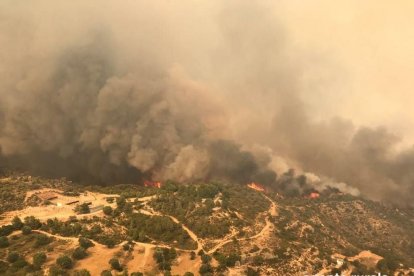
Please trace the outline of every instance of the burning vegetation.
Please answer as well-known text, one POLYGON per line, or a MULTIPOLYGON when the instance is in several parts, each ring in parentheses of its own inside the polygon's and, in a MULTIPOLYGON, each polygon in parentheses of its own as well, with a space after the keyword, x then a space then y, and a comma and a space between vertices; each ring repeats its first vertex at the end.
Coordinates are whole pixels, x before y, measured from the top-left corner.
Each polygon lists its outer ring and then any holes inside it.
POLYGON ((258 183, 252 182, 246 185, 248 186, 248 187, 252 189, 257 191, 264 192, 266 191, 265 187, 258 183))
POLYGON ((151 181, 148 180, 144 181, 144 186, 147 187, 151 187, 160 188, 162 187, 162 183, 158 181, 151 181))

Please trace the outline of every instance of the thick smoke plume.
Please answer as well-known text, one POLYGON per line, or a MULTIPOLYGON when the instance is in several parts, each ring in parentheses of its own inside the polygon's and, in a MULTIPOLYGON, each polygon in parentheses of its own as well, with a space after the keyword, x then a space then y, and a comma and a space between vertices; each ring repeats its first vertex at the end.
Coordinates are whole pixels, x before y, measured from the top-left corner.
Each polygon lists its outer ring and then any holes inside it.
POLYGON ((344 119, 336 118, 324 121, 315 120, 302 95, 312 93, 312 89, 303 85, 303 75, 316 74, 303 59, 313 54, 294 50, 283 27, 271 11, 272 7, 260 1, 231 1, 224 4, 220 1, 192 2, 133 1, 118 3, 103 1, 88 1, 84 3, 59 3, 55 1, 38 1, 34 4, 21 1, 1 1, 0 9, 0 162, 5 166, 11 166, 53 176, 65 176, 83 182, 92 181, 102 183, 126 182, 137 183, 145 179, 163 180, 170 179, 183 182, 223 179, 243 184, 256 181, 293 194, 332 187, 354 194, 362 193, 373 198, 410 203, 414 194, 414 174, 410 171, 414 164, 414 150, 398 152, 394 148, 399 139, 384 128, 359 127, 344 119))

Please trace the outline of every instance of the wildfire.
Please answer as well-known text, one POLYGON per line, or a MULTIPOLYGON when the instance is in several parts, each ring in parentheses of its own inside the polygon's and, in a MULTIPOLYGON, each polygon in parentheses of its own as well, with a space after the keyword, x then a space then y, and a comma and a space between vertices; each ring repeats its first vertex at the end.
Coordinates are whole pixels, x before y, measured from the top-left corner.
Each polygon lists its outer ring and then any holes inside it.
POLYGON ((161 182, 151 181, 144 181, 144 186, 147 187, 152 187, 161 188, 162 184, 161 182))
POLYGON ((311 192, 313 193, 310 193, 308 197, 311 199, 315 199, 320 197, 320 194, 316 192, 311 192))
POLYGON ((257 183, 253 182, 251 184, 250 182, 247 186, 252 189, 262 192, 266 191, 265 190, 265 188, 261 185, 257 183))

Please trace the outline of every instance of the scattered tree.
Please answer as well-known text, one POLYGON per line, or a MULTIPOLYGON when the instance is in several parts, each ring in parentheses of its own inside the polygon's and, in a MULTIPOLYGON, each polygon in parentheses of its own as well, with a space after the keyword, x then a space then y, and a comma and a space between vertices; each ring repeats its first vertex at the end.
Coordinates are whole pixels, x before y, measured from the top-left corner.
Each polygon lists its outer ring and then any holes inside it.
POLYGON ((20 229, 22 229, 22 233, 25 235, 28 235, 32 233, 32 231, 31 227, 27 226, 24 226, 20 229))
POLYGON ((112 269, 114 269, 118 271, 122 271, 123 270, 120 264, 118 259, 117 258, 113 258, 111 259, 110 259, 109 263, 112 269))
POLYGON ((0 237, 0 248, 4 248, 9 246, 9 241, 7 237, 3 236, 4 237, 0 237))
POLYGON ((82 247, 77 247, 72 254, 72 257, 75 259, 79 260, 85 258, 87 255, 86 250, 82 247))
POLYGON ((37 268, 35 269, 40 269, 42 265, 46 262, 47 257, 45 253, 43 252, 37 252, 39 253, 35 253, 35 255, 33 257, 33 265, 37 268))
POLYGON ((68 256, 67 255, 63 255, 58 258, 57 258, 56 262, 61 268, 66 269, 71 269, 73 267, 73 263, 72 259, 68 256))

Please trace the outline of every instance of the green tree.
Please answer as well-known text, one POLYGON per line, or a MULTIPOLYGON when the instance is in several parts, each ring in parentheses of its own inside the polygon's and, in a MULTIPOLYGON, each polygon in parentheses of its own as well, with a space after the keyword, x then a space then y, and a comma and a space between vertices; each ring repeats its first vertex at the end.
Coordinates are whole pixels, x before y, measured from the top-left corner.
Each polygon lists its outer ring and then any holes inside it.
POLYGON ((203 274, 210 273, 212 272, 212 268, 210 264, 203 264, 200 266, 199 273, 203 275, 203 274))
POLYGON ((191 272, 185 272, 184 276, 193 276, 195 275, 191 272))
POLYGON ((11 253, 10 251, 7 257, 7 261, 10 263, 13 263, 17 261, 20 257, 20 256, 17 252, 13 251, 11 253))
POLYGON ((86 214, 90 213, 90 211, 89 204, 85 203, 83 203, 81 204, 76 206, 75 208, 75 212, 77 212, 79 214, 86 214))
POLYGON ((78 242, 79 240, 79 245, 84 248, 86 249, 90 247, 93 247, 94 245, 94 243, 90 240, 86 238, 82 237, 79 237, 78 242))
POLYGON ((114 269, 118 271, 122 271, 123 270, 120 264, 118 259, 117 258, 113 258, 109 260, 109 263, 112 269, 114 269))
POLYGON ((259 272, 250 267, 248 267, 246 271, 246 276, 259 276, 260 274, 259 272))
POLYGON ((20 230, 23 226, 24 225, 20 218, 17 216, 15 216, 12 221, 12 225, 15 230, 20 230))
POLYGON ((76 270, 73 275, 76 276, 91 276, 91 274, 88 270, 84 269, 80 270, 76 270))
POLYGON ((7 237, 0 237, 0 248, 4 248, 9 246, 9 241, 7 237))
POLYGON ((49 244, 52 240, 53 239, 44 234, 39 234, 37 235, 36 236, 35 243, 35 247, 38 247, 49 244))
POLYGON ((113 211, 112 207, 110 206, 106 206, 103 208, 103 212, 104 214, 109 216, 112 215, 113 211))
POLYGON ((32 233, 32 231, 31 227, 27 226, 24 226, 20 229, 22 229, 22 233, 25 235, 28 235, 32 233))
POLYGON ((35 255, 33 257, 33 265, 38 269, 40 269, 42 265, 46 262, 47 257, 45 253, 43 252, 37 252, 39 253, 35 253, 35 255))
POLYGON ((132 272, 130 276, 143 276, 145 275, 141 272, 133 272, 133 274, 132 272))
POLYGON ((73 267, 73 263, 72 259, 68 256, 67 255, 63 255, 58 258, 57 257, 56 264, 59 265, 61 268, 66 269, 71 269, 73 267))
POLYGON ((41 227, 41 223, 40 220, 37 219, 33 216, 29 216, 24 218, 24 223, 25 225, 30 227, 32 229, 39 229, 41 227))
POLYGON ((86 250, 82 247, 77 247, 72 254, 72 258, 77 259, 75 260, 80 260, 86 257, 87 255, 86 250))
POLYGON ((190 259, 193 260, 196 258, 196 253, 193 251, 191 251, 190 255, 190 259))
POLYGON ((7 262, 3 261, 0 260, 0 273, 5 273, 9 268, 9 264, 7 262))
POLYGON ((103 276, 112 276, 112 272, 109 270, 105 270, 103 271, 102 271, 100 275, 103 276))

